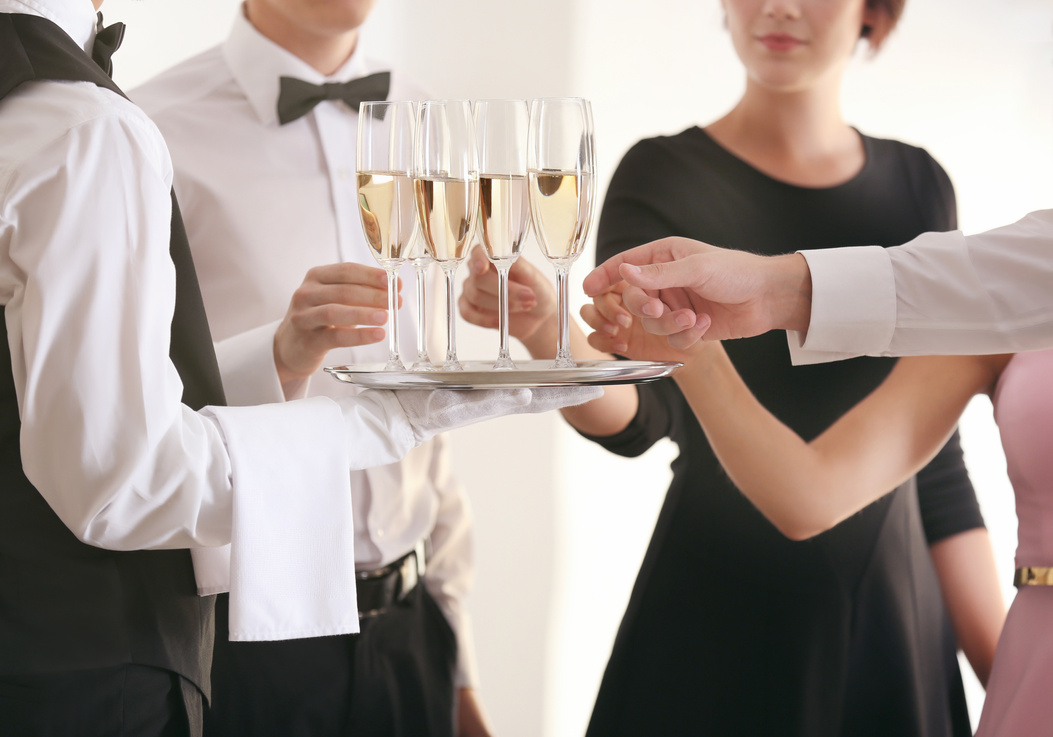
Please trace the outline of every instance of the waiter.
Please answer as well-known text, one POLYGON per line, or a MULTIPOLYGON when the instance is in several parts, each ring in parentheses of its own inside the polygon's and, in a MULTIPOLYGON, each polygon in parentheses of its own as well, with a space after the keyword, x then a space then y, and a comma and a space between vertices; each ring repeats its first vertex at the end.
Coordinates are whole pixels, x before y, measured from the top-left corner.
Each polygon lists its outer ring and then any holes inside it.
POLYGON ((188 547, 231 544, 231 636, 246 639, 282 639, 307 632, 341 634, 358 630, 349 470, 393 462, 437 432, 493 415, 546 409, 589 397, 580 395, 503 392, 376 392, 353 398, 315 398, 258 408, 226 407, 183 228, 171 195, 171 163, 158 131, 103 73, 121 33, 96 27, 97 0, 0 0, 0 301, 4 312, 0 384, 0 712, 4 733, 19 735, 199 735, 203 700, 209 691, 213 598, 198 598, 188 547))
MULTIPOLYGON (((354 390, 319 371, 322 365, 386 362, 387 348, 382 343, 387 301, 385 271, 376 267, 359 222, 356 193, 357 110, 360 100, 417 100, 427 96, 402 75, 375 64, 358 51, 360 30, 375 0, 322 3, 246 0, 225 42, 177 65, 131 93, 162 131, 174 161, 175 182, 229 401, 241 405, 279 402, 301 396, 342 396, 354 390)), ((355 558, 360 580, 361 635, 274 643, 229 642, 222 626, 217 629, 212 706, 205 719, 206 735, 287 735, 308 722, 323 734, 446 736, 454 734, 455 704, 461 734, 488 734, 474 694, 477 677, 465 598, 472 576, 470 512, 466 492, 452 475, 448 439, 439 437, 411 452, 400 464, 353 472, 350 480, 355 519, 355 558)), ((407 294, 401 317, 404 354, 414 349, 414 295, 407 294)), ((218 621, 223 622, 226 602, 219 598, 218 621)))

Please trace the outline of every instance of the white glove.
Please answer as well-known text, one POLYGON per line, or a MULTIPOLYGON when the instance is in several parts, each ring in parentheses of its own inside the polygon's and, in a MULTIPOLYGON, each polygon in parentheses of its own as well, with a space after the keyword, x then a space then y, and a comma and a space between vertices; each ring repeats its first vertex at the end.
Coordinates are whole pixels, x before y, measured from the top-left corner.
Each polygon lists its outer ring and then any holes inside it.
POLYGON ((469 390, 435 389, 430 390, 408 389, 393 392, 406 414, 417 443, 422 443, 437 434, 485 420, 512 414, 538 413, 591 401, 603 395, 603 388, 596 386, 576 386, 572 387, 549 387, 529 389, 477 389, 469 390))

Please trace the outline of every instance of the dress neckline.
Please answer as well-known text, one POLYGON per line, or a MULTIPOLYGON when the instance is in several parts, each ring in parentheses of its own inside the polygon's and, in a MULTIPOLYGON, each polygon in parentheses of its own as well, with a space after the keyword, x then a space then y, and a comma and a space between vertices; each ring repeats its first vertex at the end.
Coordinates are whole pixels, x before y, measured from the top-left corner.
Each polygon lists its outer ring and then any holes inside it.
POLYGON ((770 183, 789 190, 807 193, 829 193, 838 191, 848 187, 856 186, 868 176, 874 159, 872 139, 862 133, 853 126, 852 129, 859 135, 864 151, 864 163, 856 173, 842 182, 827 186, 811 186, 795 184, 769 174, 743 159, 731 151, 718 141, 701 126, 695 126, 688 130, 698 134, 702 140, 719 152, 724 158, 758 178, 770 183))

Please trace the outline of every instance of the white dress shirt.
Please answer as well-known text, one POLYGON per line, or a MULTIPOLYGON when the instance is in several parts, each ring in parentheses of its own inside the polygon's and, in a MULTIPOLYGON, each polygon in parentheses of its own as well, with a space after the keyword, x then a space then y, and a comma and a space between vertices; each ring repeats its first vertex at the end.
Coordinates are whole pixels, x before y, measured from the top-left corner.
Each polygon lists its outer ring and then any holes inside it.
MULTIPOLYGON (((382 392, 338 400, 322 397, 257 407, 206 408, 196 413, 181 403, 182 385, 168 354, 175 293, 174 267, 169 255, 172 166, 163 138, 145 114, 121 96, 90 83, 26 82, 0 103, 0 302, 4 308, 21 422, 21 448, 24 473, 62 520, 83 542, 103 548, 135 549, 233 545, 231 589, 231 639, 275 639, 358 632, 354 569, 354 529, 348 470, 398 460, 414 443, 414 432, 394 395, 382 392)), ((95 15, 90 0, 0 0, 0 11, 48 17, 85 49, 94 41, 95 15)))
MULTIPOLYGON (((288 309, 290 298, 311 267, 341 261, 377 266, 364 238, 356 200, 357 113, 341 102, 326 101, 298 120, 280 127, 276 113, 280 76, 292 76, 312 83, 339 82, 384 70, 356 53, 329 78, 259 33, 240 12, 226 42, 184 62, 132 92, 132 96, 160 127, 175 164, 175 185, 194 258, 229 403, 243 406, 284 400, 273 359, 274 331, 288 309)), ((451 473, 448 440, 442 436, 412 451, 401 463, 352 473, 350 481, 355 517, 355 560, 359 570, 380 567, 406 554, 423 539, 429 551, 425 584, 456 632, 459 646, 458 685, 473 685, 476 677, 467 612, 462 602, 471 580, 470 515, 466 493, 451 473)), ((415 290, 413 270, 408 267, 402 271, 404 304, 400 312, 400 349, 407 363, 415 358, 415 290)), ((387 362, 387 339, 377 344, 331 351, 323 365, 387 362)), ((357 390, 319 371, 304 389, 309 396, 350 396, 357 390)), ((421 99, 426 96, 395 72, 388 99, 421 99)), ((432 287, 430 296, 441 297, 441 290, 432 287)))
POLYGON ((886 356, 1009 353, 1053 347, 1053 209, 1033 212, 1014 224, 967 237, 959 231, 923 234, 906 245, 890 248, 864 247, 803 251, 811 273, 812 299, 810 326, 804 339, 797 333, 788 333, 794 363, 812 363, 862 355, 886 356))

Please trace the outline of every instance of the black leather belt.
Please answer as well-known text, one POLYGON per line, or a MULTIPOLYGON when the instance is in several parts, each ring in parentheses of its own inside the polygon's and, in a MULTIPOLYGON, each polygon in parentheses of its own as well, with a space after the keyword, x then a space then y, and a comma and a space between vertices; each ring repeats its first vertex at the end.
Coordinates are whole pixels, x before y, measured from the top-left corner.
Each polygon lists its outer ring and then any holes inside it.
POLYGON ((356 572, 357 599, 360 618, 374 617, 381 614, 395 604, 403 600, 417 585, 424 571, 424 558, 423 545, 393 562, 378 569, 356 572))

